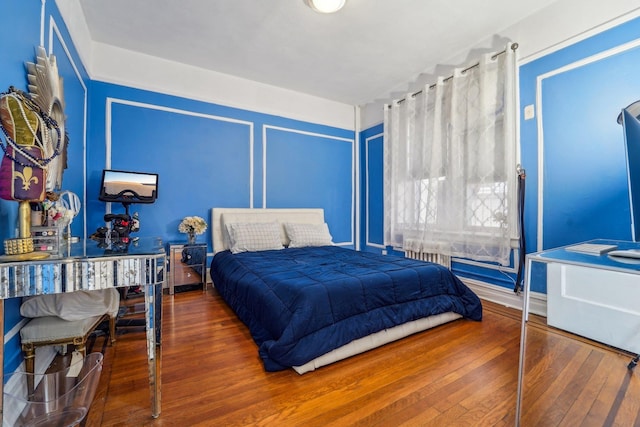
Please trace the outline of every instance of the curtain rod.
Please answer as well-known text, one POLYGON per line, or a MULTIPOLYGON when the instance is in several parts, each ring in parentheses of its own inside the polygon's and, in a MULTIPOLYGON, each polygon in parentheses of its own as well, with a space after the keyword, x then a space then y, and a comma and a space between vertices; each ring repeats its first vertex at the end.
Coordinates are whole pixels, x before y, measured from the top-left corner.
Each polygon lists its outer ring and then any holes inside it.
MULTIPOLYGON (((463 74, 470 70, 479 66, 481 64, 478 62, 472 65, 465 68, 460 72, 463 74)), ((503 50, 498 52, 491 56, 492 61, 493 60, 500 55, 506 53, 506 48, 503 50)), ((514 51, 518 49, 518 43, 513 43, 510 48, 514 51)), ((411 97, 415 97, 424 91, 420 90, 411 94, 411 97)), ((445 82, 453 78, 455 76, 452 75, 446 78, 442 81, 445 82)), ((436 87, 435 83, 428 87, 428 89, 432 89, 436 87)), ((403 102, 407 99, 405 98, 398 100, 398 104, 403 102)))

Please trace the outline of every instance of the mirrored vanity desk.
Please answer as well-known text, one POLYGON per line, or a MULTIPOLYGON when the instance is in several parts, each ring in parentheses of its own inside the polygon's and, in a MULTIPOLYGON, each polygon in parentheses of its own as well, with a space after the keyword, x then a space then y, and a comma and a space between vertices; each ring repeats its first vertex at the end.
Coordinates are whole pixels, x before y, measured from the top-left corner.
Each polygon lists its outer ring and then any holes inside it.
MULTIPOLYGON (((584 253, 569 249, 572 245, 527 255, 519 362, 516 416, 516 424, 520 425, 526 404, 523 400, 527 349, 527 333, 530 315, 530 296, 532 285, 546 281, 547 293, 547 325, 563 331, 568 340, 584 338, 601 343, 612 350, 620 349, 633 355, 640 352, 640 259, 612 256, 613 252, 595 253, 584 253)), ((584 243, 592 245, 614 245, 616 250, 640 249, 640 243, 598 239, 584 243)), ((616 374, 623 378, 628 375, 626 363, 615 364, 616 374)))
MULTIPOLYGON (((106 242, 99 245, 97 241, 87 240, 76 243, 62 243, 59 255, 53 255, 45 259, 35 260, 16 260, 10 256, 0 256, 0 327, 4 330, 4 299, 37 295, 103 289, 113 287, 140 286, 144 287, 146 331, 151 408, 151 414, 155 419, 160 415, 162 290, 164 279, 165 253, 163 244, 160 238, 144 237, 125 245, 106 242)), ((0 352, 0 367, 4 361, 4 348, 0 352)), ((0 411, 2 408, 2 393, 0 393, 0 411)), ((1 370, 0 380, 4 380, 1 370)))

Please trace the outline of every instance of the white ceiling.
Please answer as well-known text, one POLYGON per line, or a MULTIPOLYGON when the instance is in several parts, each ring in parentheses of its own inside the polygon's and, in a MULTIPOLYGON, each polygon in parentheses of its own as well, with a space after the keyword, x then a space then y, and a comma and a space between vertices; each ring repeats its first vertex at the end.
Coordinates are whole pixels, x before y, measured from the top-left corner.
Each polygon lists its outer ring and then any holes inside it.
POLYGON ((359 105, 384 97, 408 85, 422 73, 457 56, 464 55, 481 41, 490 40, 499 32, 555 1, 491 0, 349 0, 339 13, 327 15, 314 12, 300 0, 80 0, 92 41, 114 46, 352 105, 359 105))

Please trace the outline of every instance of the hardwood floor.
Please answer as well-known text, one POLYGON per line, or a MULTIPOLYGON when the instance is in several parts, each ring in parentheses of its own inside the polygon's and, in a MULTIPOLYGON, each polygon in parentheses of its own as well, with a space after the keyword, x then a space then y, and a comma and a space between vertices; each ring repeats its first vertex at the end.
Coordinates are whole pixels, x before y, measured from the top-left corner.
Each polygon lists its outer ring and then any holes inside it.
POLYGON ((633 355, 564 332, 543 326, 538 322, 533 322, 527 331, 527 352, 525 360, 525 373, 522 425, 575 426, 640 426, 640 371, 626 369, 633 355))
MULTIPOLYGON (((144 332, 140 330, 120 335, 114 348, 106 348, 104 367, 97 395, 85 422, 86 426, 447 426, 514 426, 515 419, 520 323, 520 313, 485 301, 483 322, 460 320, 404 339, 301 376, 290 370, 271 373, 264 372, 254 344, 247 330, 213 290, 209 289, 205 295, 195 290, 163 297, 162 411, 158 419, 151 419, 144 332)), ((580 340, 569 339, 564 334, 539 324, 529 330, 522 426, 607 425, 639 425, 640 385, 636 372, 627 371, 628 355, 580 340)))

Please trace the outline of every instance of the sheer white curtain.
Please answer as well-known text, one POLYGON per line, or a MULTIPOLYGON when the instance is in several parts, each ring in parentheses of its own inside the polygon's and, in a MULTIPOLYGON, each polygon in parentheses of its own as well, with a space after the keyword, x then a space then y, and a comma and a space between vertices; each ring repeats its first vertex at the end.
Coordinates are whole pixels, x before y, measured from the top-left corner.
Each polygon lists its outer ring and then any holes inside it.
POLYGON ((477 66, 466 69, 456 69, 449 79, 440 78, 436 84, 385 106, 384 131, 384 184, 385 244, 418 252, 430 252, 508 265, 513 239, 517 239, 516 158, 516 70, 515 49, 509 44, 503 53, 483 55, 477 66))

